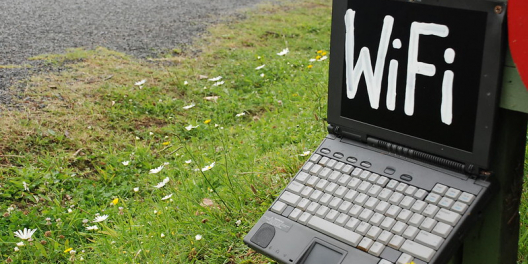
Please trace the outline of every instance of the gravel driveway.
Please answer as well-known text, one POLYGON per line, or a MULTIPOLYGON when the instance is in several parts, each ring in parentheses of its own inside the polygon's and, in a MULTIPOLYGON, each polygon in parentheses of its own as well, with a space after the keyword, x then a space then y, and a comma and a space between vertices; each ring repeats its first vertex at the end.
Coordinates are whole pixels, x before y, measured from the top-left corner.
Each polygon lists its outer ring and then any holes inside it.
POLYGON ((31 56, 48 53, 62 53, 66 48, 79 47, 93 48, 99 46, 128 53, 141 58, 153 56, 165 50, 187 44, 210 24, 224 18, 239 14, 241 10, 253 7, 257 4, 268 0, 14 0, 10 1, 0 1, 0 65, 17 65, 30 64, 32 68, 0 68, 0 104, 10 104, 10 97, 6 89, 17 81, 26 78, 28 74, 49 70, 40 63, 26 60, 31 56))

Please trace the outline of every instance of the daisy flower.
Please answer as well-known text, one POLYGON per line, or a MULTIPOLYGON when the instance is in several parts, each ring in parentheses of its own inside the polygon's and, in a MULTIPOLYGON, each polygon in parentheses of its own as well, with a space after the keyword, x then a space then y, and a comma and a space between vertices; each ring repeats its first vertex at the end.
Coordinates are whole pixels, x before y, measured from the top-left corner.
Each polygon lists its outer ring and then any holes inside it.
POLYGON ((107 215, 103 215, 101 216, 96 216, 94 220, 91 222, 96 223, 101 222, 106 220, 109 216, 107 215))
POLYGON ((160 199, 162 200, 166 200, 171 198, 173 194, 168 194, 170 195, 167 195, 160 199))
POLYGON ((208 165, 201 169, 202 173, 203 172, 207 171, 211 169, 215 166, 215 162, 211 163, 210 165, 208 165))
POLYGON ((283 56, 289 53, 289 49, 287 48, 286 48, 281 51, 282 52, 277 53, 277 55, 282 56, 283 56))
POLYGON ((138 192, 139 191, 139 187, 137 187, 133 188, 134 193, 135 192, 138 192))
POLYGON ((198 241, 202 239, 202 235, 198 234, 195 236, 196 241, 197 240, 198 241))
POLYGON ((301 155, 300 153, 299 156, 307 156, 312 152, 308 151, 304 151, 301 155))
POLYGON ((184 128, 188 131, 189 131, 195 128, 199 127, 199 125, 193 126, 194 125, 189 125, 184 128))
POLYGON ((224 81, 221 81, 214 83, 213 86, 219 86, 225 83, 224 81))
POLYGON ((236 118, 237 117, 243 116, 247 113, 243 112, 242 113, 236 114, 236 118))
POLYGON ((140 86, 146 83, 146 79, 144 79, 135 83, 136 86, 140 86))
POLYGON ((92 226, 90 226, 86 227, 86 230, 98 230, 98 226, 96 225, 92 226))
POLYGON ((130 162, 131 161, 124 161, 121 163, 125 166, 128 166, 130 162))
POLYGON ((16 252, 18 252, 20 249, 17 247, 15 247, 14 250, 16 252))
POLYGON ((28 185, 24 180, 23 185, 25 191, 29 191, 28 185))
POLYGON ((259 66, 255 68, 255 70, 259 70, 265 67, 265 63, 264 65, 259 66))
POLYGON ((160 172, 164 167, 164 165, 162 165, 158 167, 150 170, 149 173, 150 174, 155 174, 160 172))
POLYGON ((185 161, 186 164, 189 164, 193 161, 190 159, 185 161))
POLYGON ((16 243, 17 246, 21 247, 25 245, 23 241, 16 243))
POLYGON ((192 104, 182 107, 183 109, 187 110, 195 106, 195 104, 194 103, 190 103, 192 104))
POLYGON ((14 231, 15 236, 20 238, 21 239, 26 240, 30 239, 37 229, 30 229, 24 228, 24 230, 19 230, 15 232, 14 231))
POLYGON ((224 77, 220 76, 217 76, 217 77, 209 79, 208 80, 208 81, 212 81, 215 82, 220 80, 224 77))
POLYGON ((159 183, 155 186, 154 187, 159 189, 160 188, 164 187, 170 180, 167 176, 163 181, 159 183))

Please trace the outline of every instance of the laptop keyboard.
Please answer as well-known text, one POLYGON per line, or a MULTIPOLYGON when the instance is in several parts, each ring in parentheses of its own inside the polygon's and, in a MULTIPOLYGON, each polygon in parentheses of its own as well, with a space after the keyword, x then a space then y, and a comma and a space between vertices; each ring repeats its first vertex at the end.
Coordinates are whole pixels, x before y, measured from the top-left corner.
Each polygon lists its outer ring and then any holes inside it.
POLYGON ((395 180, 380 175, 318 154, 314 154, 273 205, 270 210, 368 253, 381 258, 379 264, 405 264, 420 260, 426 262, 430 261, 476 197, 475 195, 438 183, 432 190, 426 190, 395 180))

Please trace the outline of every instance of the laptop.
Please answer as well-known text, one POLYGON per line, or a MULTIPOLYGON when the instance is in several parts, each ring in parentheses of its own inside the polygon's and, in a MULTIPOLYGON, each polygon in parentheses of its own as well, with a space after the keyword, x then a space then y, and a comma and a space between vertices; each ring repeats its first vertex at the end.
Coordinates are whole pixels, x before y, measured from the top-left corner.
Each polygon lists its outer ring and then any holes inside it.
POLYGON ((465 0, 417 0, 411 1, 389 0, 333 0, 328 104, 328 134, 244 239, 245 244, 280 263, 317 264, 369 264, 446 263, 461 244, 462 239, 490 200, 495 186, 490 168, 495 120, 501 82, 503 50, 503 23, 506 7, 504 2, 465 0))

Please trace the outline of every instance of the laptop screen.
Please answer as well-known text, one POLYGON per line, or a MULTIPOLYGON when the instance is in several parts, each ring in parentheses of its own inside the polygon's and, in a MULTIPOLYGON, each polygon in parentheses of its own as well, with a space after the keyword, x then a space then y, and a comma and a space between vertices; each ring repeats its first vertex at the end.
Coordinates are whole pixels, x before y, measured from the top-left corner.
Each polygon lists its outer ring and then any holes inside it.
POLYGON ((481 1, 470 1, 471 5, 453 1, 443 1, 443 6, 439 6, 437 1, 408 2, 391 0, 364 1, 350 0, 344 2, 342 7, 334 7, 331 52, 335 56, 331 57, 329 104, 329 122, 336 121, 340 126, 365 136, 370 136, 453 159, 484 166, 488 158, 478 157, 481 150, 489 151, 498 87, 500 65, 500 48, 493 51, 499 55, 490 54, 490 50, 500 44, 500 23, 503 16, 494 10, 495 5, 481 1), (490 28, 498 27, 499 31, 491 37, 490 28))

